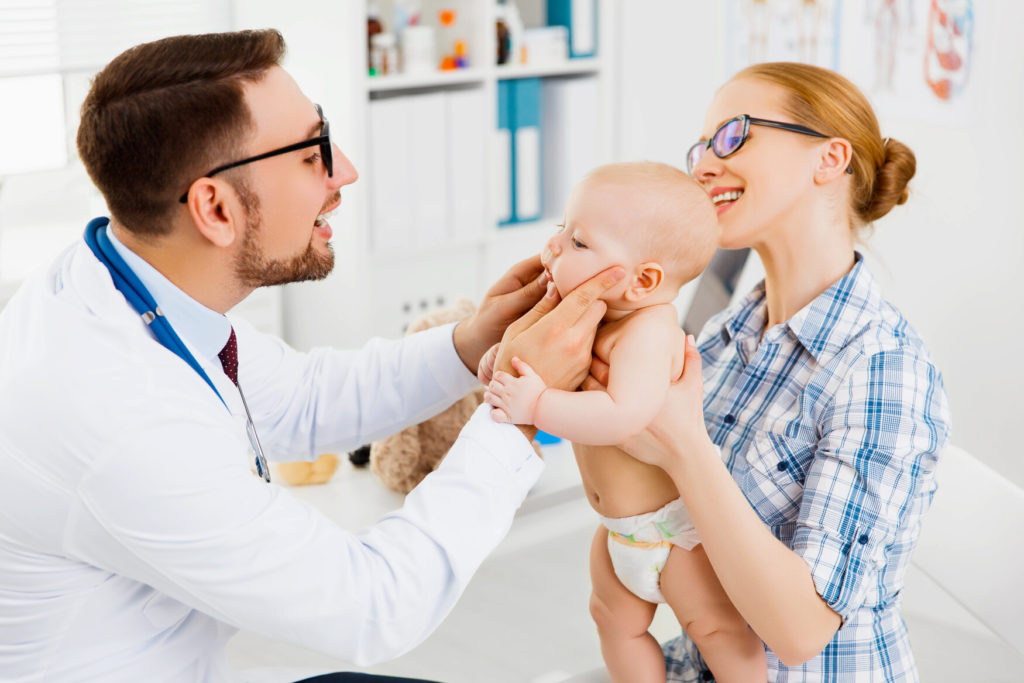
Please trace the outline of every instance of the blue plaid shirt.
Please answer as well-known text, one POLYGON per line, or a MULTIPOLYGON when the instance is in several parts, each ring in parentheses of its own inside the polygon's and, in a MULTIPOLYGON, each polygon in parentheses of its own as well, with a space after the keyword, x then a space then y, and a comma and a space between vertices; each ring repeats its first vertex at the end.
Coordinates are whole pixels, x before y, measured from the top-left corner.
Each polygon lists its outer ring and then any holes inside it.
MULTIPOLYGON (((767 650, 769 681, 918 681, 916 667, 900 609, 905 571, 936 486, 934 476, 938 455, 950 435, 950 415, 941 377, 923 343, 899 312, 882 298, 877 284, 858 254, 853 269, 786 322, 761 333, 766 320, 766 302, 763 282, 742 301, 708 321, 698 342, 703 361, 705 422, 733 477, 763 521, 779 539, 807 561, 818 592, 844 622, 821 654, 801 666, 787 667, 767 650)), ((710 680, 697 649, 684 635, 665 644, 669 682, 710 680)))

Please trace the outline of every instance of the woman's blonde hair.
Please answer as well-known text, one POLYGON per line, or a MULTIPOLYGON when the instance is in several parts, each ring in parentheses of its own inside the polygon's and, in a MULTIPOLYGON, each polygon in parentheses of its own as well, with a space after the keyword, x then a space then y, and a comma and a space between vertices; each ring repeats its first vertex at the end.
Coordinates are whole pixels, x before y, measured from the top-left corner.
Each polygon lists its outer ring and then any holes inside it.
POLYGON ((769 62, 752 65, 739 72, 733 79, 754 78, 780 87, 788 93, 784 107, 795 122, 831 136, 848 140, 853 148, 851 165, 853 172, 852 208, 856 219, 861 225, 870 223, 884 216, 896 205, 906 202, 908 195, 908 184, 916 169, 915 155, 906 145, 892 138, 882 138, 875 113, 864 94, 848 79, 830 70, 802 63, 784 62, 769 62))

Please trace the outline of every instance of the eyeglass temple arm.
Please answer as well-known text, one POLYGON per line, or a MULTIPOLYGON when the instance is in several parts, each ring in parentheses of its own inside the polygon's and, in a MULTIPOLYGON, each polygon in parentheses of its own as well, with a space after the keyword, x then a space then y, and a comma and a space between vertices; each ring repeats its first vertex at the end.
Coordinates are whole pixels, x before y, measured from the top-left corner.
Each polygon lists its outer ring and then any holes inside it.
MULTIPOLYGON (((309 147, 318 146, 330 140, 328 135, 322 135, 315 138, 297 143, 269 152, 244 159, 222 166, 216 168, 201 177, 208 178, 227 170, 267 158, 284 154, 301 149, 309 147)), ((179 198, 179 203, 187 203, 187 192, 179 198)))
POLYGON ((829 136, 818 132, 798 124, 791 124, 750 117, 749 119, 750 123, 804 134, 821 138, 828 138, 829 136))

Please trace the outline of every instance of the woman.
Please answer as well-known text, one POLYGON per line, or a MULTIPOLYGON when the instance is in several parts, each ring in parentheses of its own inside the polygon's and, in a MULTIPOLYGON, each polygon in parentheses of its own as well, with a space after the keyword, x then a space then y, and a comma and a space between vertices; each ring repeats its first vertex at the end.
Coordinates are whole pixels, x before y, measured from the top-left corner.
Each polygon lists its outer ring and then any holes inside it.
MULTIPOLYGON (((730 599, 767 646, 769 680, 918 680, 909 640, 899 612, 904 574, 933 492, 936 460, 949 435, 949 411, 940 375, 918 335, 882 295, 854 245, 856 233, 907 199, 906 185, 916 169, 913 153, 899 141, 881 137, 872 108, 853 84, 833 72, 803 64, 771 63, 747 67, 718 91, 708 109, 702 140, 689 151, 688 168, 715 201, 722 228, 721 247, 756 249, 765 267, 765 279, 744 300, 713 318, 702 331, 698 347, 688 338, 685 370, 662 411, 646 431, 623 447, 637 458, 663 467, 672 477, 704 543, 692 552, 705 552, 730 599)), ((665 645, 669 681, 710 679, 697 650, 685 635, 665 645)), ((662 577, 663 590, 673 589, 673 560, 670 556, 662 577)), ((588 389, 604 378, 604 368, 593 367, 588 389)))

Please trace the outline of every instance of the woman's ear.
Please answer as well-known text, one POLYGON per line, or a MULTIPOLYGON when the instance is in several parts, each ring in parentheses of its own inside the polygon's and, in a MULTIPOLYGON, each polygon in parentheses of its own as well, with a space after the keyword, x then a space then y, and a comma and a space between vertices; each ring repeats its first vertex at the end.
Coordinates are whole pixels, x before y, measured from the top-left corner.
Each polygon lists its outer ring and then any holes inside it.
POLYGON ((843 177, 852 162, 852 146, 849 141, 842 138, 831 138, 823 144, 818 166, 814 175, 815 182, 819 184, 825 184, 839 178, 843 177))
POLYGON ((233 187, 219 179, 201 178, 195 182, 188 196, 188 211, 199 233, 212 244, 219 247, 229 247, 240 235, 241 226, 245 223, 244 210, 233 187))
POLYGON ((639 265, 626 289, 624 297, 627 301, 638 302, 654 293, 663 283, 665 276, 663 268, 659 263, 650 262, 639 265))

